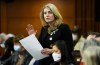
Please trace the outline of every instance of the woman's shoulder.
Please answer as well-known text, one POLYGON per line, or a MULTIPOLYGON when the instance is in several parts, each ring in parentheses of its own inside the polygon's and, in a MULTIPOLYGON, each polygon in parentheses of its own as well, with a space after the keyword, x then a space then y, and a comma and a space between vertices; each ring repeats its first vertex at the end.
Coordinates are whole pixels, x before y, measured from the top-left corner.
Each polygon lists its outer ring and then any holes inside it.
POLYGON ((63 23, 58 27, 61 28, 69 28, 68 24, 63 23))

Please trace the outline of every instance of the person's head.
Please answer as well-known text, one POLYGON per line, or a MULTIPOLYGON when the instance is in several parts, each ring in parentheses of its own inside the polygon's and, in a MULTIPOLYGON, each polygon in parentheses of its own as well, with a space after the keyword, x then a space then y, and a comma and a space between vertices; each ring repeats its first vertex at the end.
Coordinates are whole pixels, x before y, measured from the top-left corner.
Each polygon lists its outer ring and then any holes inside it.
POLYGON ((97 35, 100 35, 100 33, 96 32, 90 32, 88 36, 87 35, 87 39, 95 38, 99 36, 97 35))
POLYGON ((72 30, 72 37, 74 42, 76 42, 78 40, 78 36, 79 26, 77 25, 76 24, 72 30))
POLYGON ((22 35, 18 35, 14 37, 16 38, 13 39, 14 45, 14 50, 16 51, 20 51, 21 52, 25 49, 23 47, 19 41, 25 37, 22 35))
POLYGON ((61 24, 62 22, 62 17, 58 10, 54 4, 48 3, 50 4, 47 4, 45 5, 40 13, 40 18, 42 22, 42 25, 45 26, 49 24, 50 23, 54 23, 55 26, 57 26, 61 24))
POLYGON ((5 40, 6 34, 5 33, 1 33, 0 36, 0 44, 2 44, 5 40))
POLYGON ((5 48, 10 50, 13 51, 14 51, 13 45, 13 41, 14 37, 9 37, 4 43, 5 48))
POLYGON ((66 46, 67 46, 65 42, 63 40, 59 40, 55 42, 54 43, 52 47, 53 53, 52 55, 54 59, 54 61, 56 61, 60 60, 61 63, 66 61, 66 59, 70 59, 68 57, 68 51, 66 46), (58 54, 59 58, 56 58, 58 54))
POLYGON ((79 26, 77 25, 76 24, 72 30, 72 33, 75 34, 77 34, 79 30, 79 26))
POLYGON ((15 35, 11 33, 9 33, 8 35, 7 33, 5 40, 9 39, 11 37, 15 37, 15 35))
POLYGON ((90 39, 85 41, 83 46, 81 50, 81 53, 82 55, 85 50, 86 49, 90 46, 100 46, 100 42, 95 39, 90 39))
POLYGON ((84 51, 83 56, 83 61, 85 65, 100 65, 100 47, 98 46, 91 46, 89 47, 84 51))

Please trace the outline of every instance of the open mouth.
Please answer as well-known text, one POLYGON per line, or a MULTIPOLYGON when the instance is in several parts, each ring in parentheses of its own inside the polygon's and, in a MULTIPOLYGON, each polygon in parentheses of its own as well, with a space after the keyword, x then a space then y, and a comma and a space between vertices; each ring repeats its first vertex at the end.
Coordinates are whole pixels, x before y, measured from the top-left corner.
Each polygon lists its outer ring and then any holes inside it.
POLYGON ((49 20, 51 18, 46 18, 46 20, 49 20))

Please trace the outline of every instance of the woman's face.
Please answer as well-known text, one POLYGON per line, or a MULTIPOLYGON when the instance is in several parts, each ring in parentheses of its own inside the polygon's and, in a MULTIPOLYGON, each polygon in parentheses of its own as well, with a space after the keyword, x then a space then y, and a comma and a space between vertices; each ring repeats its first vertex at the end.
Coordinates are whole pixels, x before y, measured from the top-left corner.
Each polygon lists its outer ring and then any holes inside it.
POLYGON ((14 42, 14 46, 19 46, 20 47, 20 51, 21 53, 24 49, 25 48, 21 45, 22 44, 18 42, 14 42))
POLYGON ((45 8, 44 9, 44 20, 48 23, 52 23, 55 19, 53 12, 47 7, 45 8))
POLYGON ((60 51, 56 45, 55 45, 52 47, 53 53, 58 53, 56 54, 62 53, 60 51))

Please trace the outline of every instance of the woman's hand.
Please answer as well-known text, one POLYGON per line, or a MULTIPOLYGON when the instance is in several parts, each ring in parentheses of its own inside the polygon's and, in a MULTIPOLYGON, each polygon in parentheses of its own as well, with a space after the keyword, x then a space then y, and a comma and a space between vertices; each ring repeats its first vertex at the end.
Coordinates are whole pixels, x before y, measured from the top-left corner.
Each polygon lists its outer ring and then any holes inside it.
POLYGON ((32 34, 36 35, 36 32, 38 31, 34 31, 34 29, 32 25, 28 24, 26 30, 30 36, 32 34))
POLYGON ((44 54, 48 55, 52 53, 52 49, 46 48, 45 48, 40 52, 43 54, 44 54))

